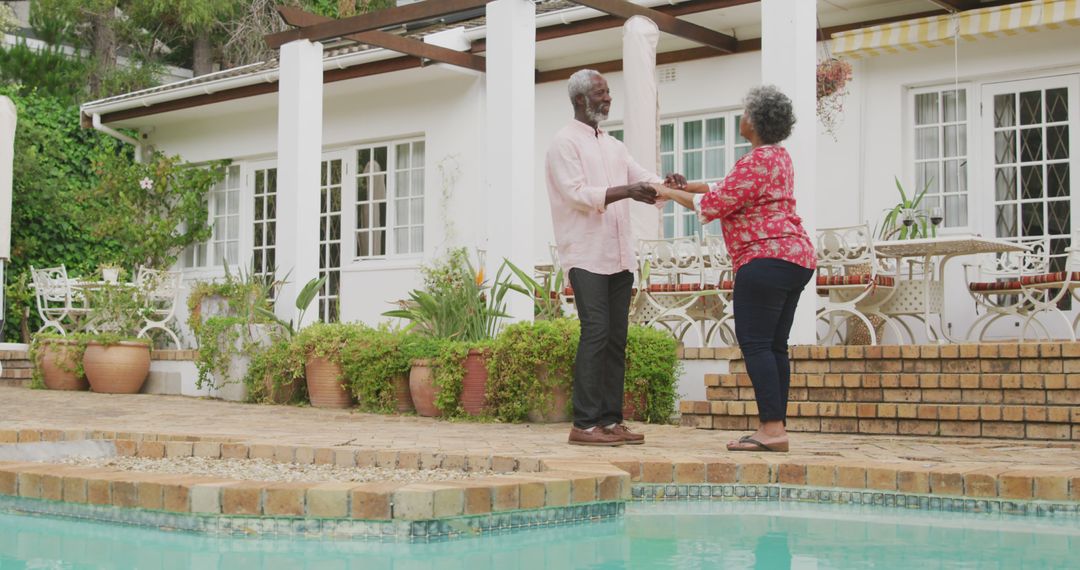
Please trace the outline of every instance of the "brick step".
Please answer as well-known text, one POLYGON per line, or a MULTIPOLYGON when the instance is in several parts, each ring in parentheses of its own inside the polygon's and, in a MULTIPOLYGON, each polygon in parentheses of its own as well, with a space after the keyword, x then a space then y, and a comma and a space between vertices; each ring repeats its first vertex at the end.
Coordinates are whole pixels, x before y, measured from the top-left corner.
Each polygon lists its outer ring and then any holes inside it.
MULTIPOLYGON (((1061 374, 1057 373, 1000 374, 994 373, 884 373, 845 373, 805 374, 793 373, 790 380, 792 388, 848 388, 852 389, 867 388, 871 389, 890 388, 929 389, 1004 389, 1055 390, 1080 389, 1080 373, 1061 374)), ((747 388, 752 387, 749 375, 741 372, 726 374, 705 374, 704 381, 706 388, 747 388)))
POLYGON ((30 368, 33 366, 29 360, 22 360, 16 359, 14 360, 4 360, 0 361, 4 369, 10 369, 30 368))
POLYGON ((25 379, 30 379, 32 374, 32 369, 28 368, 8 368, 5 362, 3 371, 0 374, 0 378, 5 379, 16 379, 20 380, 25 379))
MULTIPOLYGON (((991 404, 983 405, 911 403, 793 402, 789 402, 787 428, 792 431, 839 433, 926 435, 1064 440, 1080 440, 1080 406, 1055 406, 991 404)), ((681 401, 680 406, 682 425, 704 429, 742 430, 756 427, 757 407, 756 402, 681 401)))
POLYGON ((5 387, 28 388, 30 385, 30 379, 12 379, 0 377, 0 387, 5 387))
MULTIPOLYGON (((912 388, 809 388, 791 387, 788 401, 799 402, 905 403, 964 404, 1015 404, 1064 406, 1080 404, 1080 389, 1008 389, 912 388)), ((748 387, 732 388, 711 387, 706 389, 706 399, 711 402, 755 402, 753 389, 748 387)))

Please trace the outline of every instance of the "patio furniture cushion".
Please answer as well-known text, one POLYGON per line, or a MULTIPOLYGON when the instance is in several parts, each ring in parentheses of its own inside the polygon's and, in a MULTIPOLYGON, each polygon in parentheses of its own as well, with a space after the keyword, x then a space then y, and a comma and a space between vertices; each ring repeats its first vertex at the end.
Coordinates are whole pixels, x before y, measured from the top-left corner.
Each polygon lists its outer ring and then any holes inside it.
POLYGON ((816 283, 818 287, 829 286, 837 286, 866 285, 871 283, 872 278, 875 285, 883 287, 893 287, 895 282, 893 277, 885 275, 879 275, 873 276, 867 273, 858 273, 860 274, 840 275, 818 275, 816 283))
POLYGON ((1023 288, 1020 280, 1010 279, 1008 280, 985 282, 973 282, 968 284, 969 290, 973 292, 990 292, 1013 291, 1019 291, 1023 288))
POLYGON ((719 282, 719 284, 708 284, 703 287, 706 290, 732 291, 734 287, 734 280, 726 279, 719 282))
POLYGON ((1080 285, 1080 272, 1073 272, 1060 271, 1035 275, 1026 275, 1020 278, 1020 283, 1024 285, 1053 284, 1061 284, 1068 280, 1073 284, 1080 285))

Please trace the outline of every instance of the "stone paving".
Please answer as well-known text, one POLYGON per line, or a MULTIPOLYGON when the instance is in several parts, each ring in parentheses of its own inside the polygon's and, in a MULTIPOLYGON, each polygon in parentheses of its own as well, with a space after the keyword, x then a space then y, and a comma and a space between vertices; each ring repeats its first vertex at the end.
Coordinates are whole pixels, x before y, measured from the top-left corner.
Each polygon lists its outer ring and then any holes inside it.
POLYGON ((0 429, 24 429, 92 430, 185 435, 281 445, 334 446, 364 449, 495 455, 549 459, 599 459, 615 461, 698 460, 797 462, 811 463, 821 461, 865 466, 906 464, 936 470, 962 471, 996 469, 1080 474, 1080 446, 1074 443, 973 438, 944 438, 792 433, 790 454, 727 452, 723 443, 743 433, 640 424, 632 426, 646 435, 648 444, 607 449, 570 446, 565 443, 570 424, 507 424, 456 422, 409 416, 387 416, 301 407, 253 405, 183 397, 151 395, 113 395, 84 392, 62 392, 0 387, 0 429))

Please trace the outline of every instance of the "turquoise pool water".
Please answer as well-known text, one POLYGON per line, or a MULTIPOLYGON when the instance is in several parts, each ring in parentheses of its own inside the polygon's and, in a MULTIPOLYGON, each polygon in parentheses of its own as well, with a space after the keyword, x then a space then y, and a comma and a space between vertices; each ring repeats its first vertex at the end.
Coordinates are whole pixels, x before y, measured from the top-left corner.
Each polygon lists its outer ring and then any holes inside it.
POLYGON ((630 503, 625 519, 433 543, 398 543, 292 539, 225 538, 32 516, 0 515, 0 569, 187 569, 210 570, 284 569, 416 569, 461 570, 733 568, 772 569, 896 568, 911 570, 930 568, 1080 568, 1080 522, 1076 520, 891 510, 885 508, 769 502, 630 503))

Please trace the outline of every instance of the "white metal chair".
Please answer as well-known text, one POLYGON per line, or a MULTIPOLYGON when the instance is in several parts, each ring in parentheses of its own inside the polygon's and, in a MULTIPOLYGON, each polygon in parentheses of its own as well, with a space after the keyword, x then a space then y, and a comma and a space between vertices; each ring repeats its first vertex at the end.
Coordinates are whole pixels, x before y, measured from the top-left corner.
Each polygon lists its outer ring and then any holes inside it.
POLYGON ((817 264, 816 289, 822 302, 817 312, 817 319, 827 325, 827 331, 818 340, 824 343, 835 337, 842 342, 840 331, 843 322, 837 318, 842 313, 860 320, 868 332, 870 343, 875 346, 879 341, 873 324, 868 317, 874 316, 882 320, 893 332, 900 342, 904 338, 899 327, 893 319, 878 310, 895 285, 895 278, 884 273, 873 245, 873 235, 868 225, 863 225, 822 229, 818 231, 816 252, 817 264))
POLYGON ((135 284, 138 291, 146 304, 146 309, 143 314, 143 326, 137 336, 141 338, 151 330, 157 329, 165 332, 173 341, 177 349, 181 349, 181 344, 175 332, 167 326, 174 317, 176 306, 179 300, 182 278, 182 274, 140 267, 137 273, 135 284))
POLYGON ((704 258, 704 289, 714 294, 702 295, 692 310, 692 316, 700 320, 703 332, 707 323, 711 323, 704 335, 704 346, 708 346, 718 339, 720 343, 729 346, 737 345, 734 329, 733 295, 734 283, 733 263, 722 236, 707 235, 703 238, 702 251, 704 258))
POLYGON ((70 319, 72 306, 72 293, 65 265, 56 267, 40 269, 30 267, 32 282, 35 292, 35 297, 38 315, 44 323, 38 332, 52 328, 64 336, 68 332, 63 324, 70 319))
POLYGON ((1012 317, 1023 321, 1018 340, 1026 338, 1028 327, 1034 324, 1041 328, 1043 335, 1049 337, 1049 330, 1035 317, 1041 312, 1040 305, 1045 305, 1046 289, 1040 289, 1034 286, 1041 276, 1049 276, 1050 263, 1049 244, 1046 237, 1016 238, 1016 243, 1024 247, 1023 251, 989 254, 984 254, 977 263, 964 264, 966 287, 977 307, 986 311, 974 320, 968 329, 967 336, 969 340, 982 341, 990 326, 999 320, 1012 317), (1025 279, 1031 286, 1025 289, 1025 279))
MULTIPOLYGON (((662 240, 639 240, 638 250, 639 268, 639 298, 633 319, 649 326, 662 325, 670 331, 674 337, 681 341, 688 330, 695 327, 698 322, 691 313, 691 309, 702 298, 704 289, 704 263, 699 242, 695 236, 662 240)), ((703 346, 705 342, 705 334, 700 332, 703 346)))

